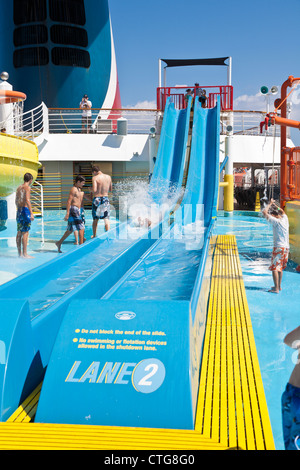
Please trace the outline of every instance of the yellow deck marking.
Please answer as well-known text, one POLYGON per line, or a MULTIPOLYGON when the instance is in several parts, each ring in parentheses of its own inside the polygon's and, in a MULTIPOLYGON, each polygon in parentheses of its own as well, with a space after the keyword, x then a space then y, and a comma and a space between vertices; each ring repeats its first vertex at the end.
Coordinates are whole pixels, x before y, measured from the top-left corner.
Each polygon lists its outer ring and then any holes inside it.
POLYGON ((215 251, 205 340, 200 381, 198 406, 195 429, 202 432, 204 436, 215 439, 219 436, 220 443, 231 448, 269 450, 275 448, 257 355, 251 321, 242 275, 235 238, 230 235, 218 236, 215 251))

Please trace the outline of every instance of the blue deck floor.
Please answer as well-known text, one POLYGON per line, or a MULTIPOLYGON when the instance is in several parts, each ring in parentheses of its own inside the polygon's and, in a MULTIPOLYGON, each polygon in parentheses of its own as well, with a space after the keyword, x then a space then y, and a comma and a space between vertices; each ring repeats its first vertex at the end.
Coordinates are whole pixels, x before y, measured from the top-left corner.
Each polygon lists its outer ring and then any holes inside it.
MULTIPOLYGON (((268 289, 272 286, 272 275, 268 269, 272 244, 272 229, 263 218, 256 213, 234 212, 232 216, 224 217, 223 213, 219 212, 216 227, 217 234, 234 234, 237 241, 246 291, 265 391, 276 448, 283 449, 281 418, 281 396, 293 368, 292 357, 293 352, 283 344, 283 338, 291 330, 299 325, 300 284, 300 274, 295 271, 296 264, 289 262, 283 277, 282 292, 278 295, 269 293, 268 289)), ((37 219, 33 222, 28 252, 35 257, 29 260, 19 259, 16 252, 15 237, 16 221, 7 221, 6 227, 0 231, 0 256, 1 260, 0 277, 0 284, 58 256, 54 242, 60 238, 66 229, 66 223, 63 219, 65 212, 60 211, 56 212, 51 211, 45 213, 44 219, 37 219)), ((63 252, 75 249, 73 234, 62 247, 63 252)), ((87 212, 86 239, 91 237, 91 216, 87 212)), ((103 225, 99 225, 99 234, 103 233, 103 225)))
POLYGON ((268 269, 270 262, 270 255, 272 248, 272 229, 265 219, 255 213, 248 214, 244 213, 236 213, 229 217, 223 217, 220 212, 217 223, 217 234, 232 234, 236 236, 246 292, 252 323, 270 417, 276 449, 284 449, 282 433, 281 414, 281 395, 293 369, 292 356, 293 351, 283 344, 283 338, 290 331, 299 325, 300 321, 299 316, 300 294, 300 274, 295 271, 296 264, 290 261, 283 275, 282 290, 279 294, 268 293, 268 289, 273 285, 271 273, 268 269))
MULTIPOLYGON (((34 259, 21 259, 17 257, 16 240, 16 220, 7 220, 5 226, 0 227, 0 257, 1 261, 0 272, 0 285, 31 269, 49 261, 58 256, 59 256, 55 242, 59 240, 64 233, 67 227, 67 223, 64 219, 66 212, 61 210, 44 212, 44 218, 36 217, 32 223, 28 245, 28 254, 34 259)), ((90 240, 92 233, 92 218, 90 210, 86 210, 86 225, 85 236, 87 240, 90 240)), ((62 252, 66 252, 76 249, 74 236, 72 233, 62 245, 62 252)), ((104 225, 101 220, 98 225, 97 235, 104 233, 104 225)), ((111 223, 111 229, 115 226, 116 221, 112 218, 111 223)))

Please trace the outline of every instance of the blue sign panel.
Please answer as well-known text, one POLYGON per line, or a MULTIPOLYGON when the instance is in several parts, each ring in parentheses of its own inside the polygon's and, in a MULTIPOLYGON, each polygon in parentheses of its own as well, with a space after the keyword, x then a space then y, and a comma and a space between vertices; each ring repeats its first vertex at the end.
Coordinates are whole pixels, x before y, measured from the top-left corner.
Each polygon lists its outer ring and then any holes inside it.
POLYGON ((189 302, 181 301, 172 302, 101 300, 77 301, 71 302, 60 329, 46 373, 35 421, 65 423, 193 429, 194 423, 190 377, 190 336, 189 331, 190 319, 189 302))

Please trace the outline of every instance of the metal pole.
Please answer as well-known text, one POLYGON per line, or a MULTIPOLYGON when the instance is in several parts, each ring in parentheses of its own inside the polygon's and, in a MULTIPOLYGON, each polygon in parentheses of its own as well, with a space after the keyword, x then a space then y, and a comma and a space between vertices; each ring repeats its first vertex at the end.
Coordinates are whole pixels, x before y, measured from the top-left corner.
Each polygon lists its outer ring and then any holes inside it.
POLYGON ((233 113, 232 110, 229 114, 229 124, 227 127, 227 133, 225 139, 225 154, 228 158, 225 167, 225 171, 224 180, 227 184, 224 190, 224 210, 230 212, 234 210, 234 186, 233 163, 232 147, 233 133, 233 113))
POLYGON ((232 78, 232 57, 229 57, 228 59, 228 63, 227 78, 227 82, 228 86, 231 86, 232 78))
POLYGON ((159 60, 159 76, 158 85, 160 89, 161 87, 161 62, 162 62, 160 58, 159 60))

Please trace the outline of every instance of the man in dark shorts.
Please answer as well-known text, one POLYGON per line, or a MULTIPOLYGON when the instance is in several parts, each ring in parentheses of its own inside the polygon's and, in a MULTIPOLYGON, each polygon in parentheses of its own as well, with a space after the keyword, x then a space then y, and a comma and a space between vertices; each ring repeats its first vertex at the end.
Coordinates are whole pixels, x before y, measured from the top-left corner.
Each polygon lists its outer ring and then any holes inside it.
POLYGON ((92 206, 93 228, 93 233, 92 238, 96 237, 97 232, 98 220, 104 220, 105 230, 107 232, 110 228, 110 205, 108 197, 108 192, 112 192, 112 181, 110 176, 102 173, 97 165, 92 165, 92 185, 93 201, 92 206))
POLYGON ((84 241, 84 234, 85 226, 81 210, 84 193, 82 189, 85 183, 85 179, 82 175, 78 175, 75 180, 75 185, 70 189, 69 197, 67 202, 66 215, 64 220, 68 221, 67 229, 62 237, 56 244, 59 253, 61 253, 61 246, 64 241, 73 231, 78 231, 79 235, 79 244, 82 244, 84 241))
POLYGON ((17 230, 16 243, 19 257, 26 258, 33 258, 27 254, 27 249, 29 233, 31 227, 31 223, 34 219, 30 199, 31 185, 33 181, 33 176, 29 173, 24 174, 24 183, 17 188, 16 194, 15 201, 17 208, 17 214, 16 218, 17 222, 17 230))

